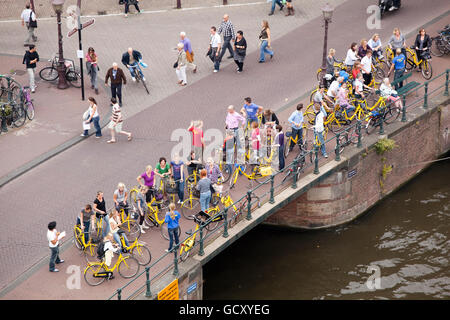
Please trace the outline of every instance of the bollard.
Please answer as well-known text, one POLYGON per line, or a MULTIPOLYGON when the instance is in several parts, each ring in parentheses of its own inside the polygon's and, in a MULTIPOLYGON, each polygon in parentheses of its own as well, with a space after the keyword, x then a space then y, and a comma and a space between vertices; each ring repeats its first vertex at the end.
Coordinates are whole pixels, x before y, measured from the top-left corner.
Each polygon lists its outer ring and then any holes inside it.
POLYGON ((445 89, 444 96, 449 96, 449 77, 450 69, 448 69, 446 70, 446 74, 445 89))
POLYGON ((271 177, 271 181, 270 196, 269 203, 271 204, 275 203, 274 198, 274 176, 272 173, 271 177))
POLYGON ((247 202, 248 200, 247 207, 247 215, 246 219, 249 220, 253 219, 252 218, 251 213, 251 195, 252 191, 248 191, 247 194, 247 202))
POLYGON ((318 145, 314 145, 315 158, 314 163, 315 163, 314 172, 312 173, 317 174, 321 173, 319 171, 319 167, 318 162, 319 164, 318 153, 318 149, 319 151, 318 145))
POLYGON ((179 244, 176 244, 172 249, 174 253, 174 269, 173 274, 174 276, 178 276, 179 275, 178 264, 178 260, 177 253, 179 246, 179 244))
POLYGON ((177 4, 176 9, 181 9, 181 0, 177 0, 177 4))
POLYGON ((424 101, 423 108, 426 109, 428 108, 428 82, 425 82, 424 86, 425 90, 424 97, 424 101))
POLYGON ((121 293, 122 289, 118 288, 120 289, 117 289, 117 294, 118 300, 121 300, 121 293))
POLYGON ((150 282, 150 278, 149 273, 150 267, 146 267, 145 269, 146 273, 146 290, 145 297, 151 297, 150 282))
POLYGON ((227 5, 227 3, 228 5, 227 0, 223 0, 223 5, 227 5))
POLYGON ((383 116, 380 116, 379 123, 379 127, 380 127, 379 131, 379 135, 383 135, 384 133, 383 118, 383 116))
POLYGON ((403 97, 402 102, 403 100, 402 116, 401 122, 407 122, 406 113, 406 97, 404 94, 403 97))
POLYGON ((359 119, 357 119, 357 131, 358 137, 357 148, 362 148, 362 144, 361 127, 361 120, 359 119))
POLYGON ((229 236, 228 231, 228 223, 227 219, 229 218, 227 218, 228 212, 228 208, 226 208, 228 207, 224 208, 224 231, 222 236, 225 238, 227 238, 229 236))
POLYGON ((337 133, 336 135, 336 139, 335 156, 335 161, 339 161, 341 160, 340 157, 340 151, 339 153, 340 147, 340 133, 337 133))
POLYGON ((292 167, 293 173, 293 179, 292 188, 295 189, 297 188, 297 173, 298 161, 297 157, 296 157, 293 162, 293 169, 292 167))
POLYGON ((203 225, 201 225, 200 228, 200 235, 199 246, 199 250, 198 254, 199 256, 203 256, 204 254, 204 247, 203 230, 203 225))

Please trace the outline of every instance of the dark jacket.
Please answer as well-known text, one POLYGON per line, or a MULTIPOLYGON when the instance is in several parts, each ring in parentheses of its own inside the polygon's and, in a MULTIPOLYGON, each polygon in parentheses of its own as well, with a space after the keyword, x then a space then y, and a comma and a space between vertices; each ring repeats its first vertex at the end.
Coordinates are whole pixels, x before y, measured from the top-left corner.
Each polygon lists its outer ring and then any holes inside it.
POLYGON ((108 82, 109 77, 111 80, 111 84, 123 84, 121 83, 126 84, 126 78, 122 69, 120 68, 117 69, 117 72, 116 79, 113 78, 113 68, 111 67, 107 72, 105 80, 105 83, 109 83, 108 82))
MULTIPOLYGON (((429 35, 427 34, 425 34, 424 41, 424 49, 425 47, 429 49, 430 49, 431 45, 431 40, 429 35)), ((417 48, 420 48, 420 35, 419 33, 416 37, 416 39, 414 45, 414 50, 417 46, 417 48)))
MULTIPOLYGON (((129 65, 130 61, 130 54, 127 52, 122 55, 122 62, 125 66, 129 65)), ((133 50, 132 54, 135 61, 138 62, 142 57, 141 53, 135 50, 133 50)))
POLYGON ((32 63, 32 64, 29 62, 35 59, 37 59, 38 62, 39 60, 39 56, 37 52, 37 51, 32 52, 28 51, 27 50, 23 58, 23 64, 26 64, 26 68, 36 68, 36 63, 32 63))
POLYGON ((267 121, 265 117, 263 113, 262 120, 262 124, 265 124, 267 122, 275 122, 277 126, 278 124, 279 126, 279 121, 276 115, 274 114, 276 113, 272 113, 271 115, 271 119, 267 121))

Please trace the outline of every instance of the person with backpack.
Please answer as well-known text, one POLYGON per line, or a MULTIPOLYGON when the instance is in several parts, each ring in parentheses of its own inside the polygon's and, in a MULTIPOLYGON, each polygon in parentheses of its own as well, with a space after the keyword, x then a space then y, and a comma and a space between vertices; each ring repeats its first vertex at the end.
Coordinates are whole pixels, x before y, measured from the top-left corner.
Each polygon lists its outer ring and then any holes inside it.
POLYGON ((166 252, 170 252, 172 250, 174 239, 177 246, 179 243, 178 233, 177 231, 179 227, 179 220, 181 217, 179 212, 175 210, 176 206, 173 202, 169 204, 169 212, 166 213, 165 218, 165 223, 167 223, 168 230, 170 242, 169 245, 169 249, 166 249, 166 252))

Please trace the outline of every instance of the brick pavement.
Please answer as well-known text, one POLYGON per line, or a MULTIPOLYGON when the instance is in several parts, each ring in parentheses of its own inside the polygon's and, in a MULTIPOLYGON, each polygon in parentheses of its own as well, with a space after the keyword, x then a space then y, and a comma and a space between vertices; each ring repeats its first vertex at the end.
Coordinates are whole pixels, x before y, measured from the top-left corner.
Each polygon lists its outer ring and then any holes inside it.
MULTIPOLYGON (((18 226, 12 216, 6 215, 0 231, 5 256, 13 257, 3 268, 11 275, 18 265, 28 266, 39 258, 46 255, 48 250, 43 243, 45 224, 58 213, 57 218, 61 229, 70 230, 78 208, 83 201, 91 201, 97 189, 101 187, 107 196, 106 200, 110 203, 110 196, 118 180, 122 180, 131 186, 137 171, 148 163, 155 163, 160 154, 168 154, 168 134, 171 128, 185 127, 188 120, 174 118, 168 123, 152 123, 152 128, 145 124, 153 117, 152 110, 164 109, 167 114, 186 114, 193 105, 199 108, 192 118, 202 115, 207 128, 221 127, 227 102, 217 106, 208 104, 213 98, 217 101, 228 101, 239 105, 244 95, 256 97, 255 102, 276 110, 285 103, 284 97, 295 97, 311 85, 315 70, 317 51, 313 49, 308 53, 297 49, 301 44, 291 42, 292 33, 274 41, 274 48, 279 48, 280 58, 259 68, 253 68, 251 72, 240 74, 247 76, 237 79, 233 73, 233 67, 226 68, 219 79, 212 74, 188 87, 188 92, 179 92, 156 104, 150 109, 128 119, 127 125, 132 128, 137 138, 127 146, 126 142, 107 147, 98 144, 92 139, 78 145, 43 164, 0 190, 0 196, 9 195, 2 209, 17 212, 30 212, 39 211, 39 216, 23 217, 24 223, 18 226), (305 77, 299 79, 296 73, 291 72, 295 66, 305 68, 305 77), (16 256, 13 247, 6 244, 23 243, 23 252, 16 256), (250 79, 260 79, 267 74, 271 74, 273 78, 256 83, 250 79), (30 195, 28 202, 19 201, 19 193, 30 195), (294 57, 282 48, 292 48, 300 54, 294 57), (101 166, 90 165, 99 159, 111 159, 111 161, 102 161, 101 166), (14 238, 14 234, 27 234, 27 239, 14 238), (52 205, 52 211, 45 210, 49 201, 52 205), (188 104, 183 100, 184 94, 189 94, 188 104), (117 174, 117 161, 122 164, 117 174), (305 67, 299 60, 309 62, 305 67), (46 190, 40 190, 38 186, 46 186, 46 190), (35 233, 35 226, 39 226, 39 233, 35 233), (244 93, 236 88, 246 88, 244 93), (31 217, 34 225, 27 223, 31 217), (265 105, 260 101, 273 102, 265 105), (219 85, 222 90, 215 90, 219 85), (95 148, 96 154, 91 153, 95 148), (54 193, 49 195, 48 190, 54 193), (55 191, 59 191, 55 197, 55 191)), ((86 290, 76 292, 65 289, 64 285, 66 278, 60 273, 54 281, 47 281, 45 285, 49 288, 59 288, 53 297, 76 298, 99 298, 110 295, 109 287, 103 286, 99 296, 99 291, 86 290)), ((404 28, 414 29, 418 22, 424 23, 447 9, 443 1, 441 7, 437 6, 433 11, 427 13, 412 11, 408 16, 394 22, 404 28)), ((34 284, 41 288, 43 284, 38 279, 52 279, 45 266, 6 297, 18 299, 28 296, 34 284)), ((341 23, 342 35, 332 39, 331 44, 343 53, 348 39, 343 43, 344 35, 362 20, 356 20, 351 23, 341 23)), ((314 33, 320 27, 321 21, 317 18, 295 32, 305 34, 305 42, 311 41, 318 35, 314 33)), ((365 5, 351 1, 338 8, 336 13, 361 12, 365 5)), ((112 286, 117 287, 125 281, 117 279, 112 286)), ((390 25, 384 32, 385 39, 392 29, 390 25)), ((80 261, 67 253, 66 262, 69 256, 76 263, 80 261)), ((253 53, 248 56, 249 61, 257 55, 253 53)), ((358 37, 366 36, 367 30, 363 31, 358 37)), ((257 65, 256 62, 250 62, 249 66, 257 65)))

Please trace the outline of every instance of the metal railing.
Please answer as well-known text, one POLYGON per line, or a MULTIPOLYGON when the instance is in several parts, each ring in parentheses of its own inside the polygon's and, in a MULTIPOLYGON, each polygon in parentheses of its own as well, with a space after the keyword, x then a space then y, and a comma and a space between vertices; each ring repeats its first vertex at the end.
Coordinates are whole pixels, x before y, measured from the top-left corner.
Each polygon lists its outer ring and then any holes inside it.
MULTIPOLYGON (((122 291, 140 279, 145 275, 145 283, 128 296, 127 300, 133 297, 145 288, 145 297, 151 297, 151 282, 156 280, 169 271, 173 269, 172 275, 179 276, 179 265, 178 251, 182 243, 197 233, 199 240, 194 243, 190 254, 197 254, 202 257, 205 253, 204 249, 207 242, 211 242, 220 237, 219 231, 222 231, 221 236, 225 238, 229 237, 229 210, 234 206, 240 207, 245 200, 247 204, 246 212, 241 213, 241 219, 252 220, 252 208, 255 194, 262 203, 275 204, 275 193, 279 194, 288 188, 297 189, 297 175, 296 173, 299 159, 297 155, 293 161, 282 170, 275 173, 269 176, 260 184, 250 190, 232 205, 224 208, 218 213, 199 226, 198 230, 175 246, 171 251, 164 254, 156 261, 147 267, 132 280, 125 285, 117 289, 116 291, 108 300, 115 298, 122 300, 122 291), (173 255, 173 263, 168 265, 162 270, 150 278, 150 270, 169 255, 173 255), (219 216, 223 216, 222 223, 214 231, 209 233, 205 236, 204 228, 207 224, 219 216), (275 179, 285 176, 287 170, 293 170, 292 180, 286 179, 276 184, 275 179), (269 190, 263 193, 258 195, 256 191, 261 191, 261 187, 270 184, 269 190)), ((444 88, 443 96, 449 96, 449 77, 450 69, 447 70, 422 84, 412 90, 417 92, 424 87, 424 95, 406 105, 406 95, 402 96, 403 102, 403 106, 401 122, 406 122, 407 109, 417 105, 421 102, 424 109, 428 108, 429 97, 444 88), (445 82, 429 92, 429 84, 436 80, 441 78, 445 74, 445 82)), ((362 148, 362 120, 358 120, 355 124, 348 126, 337 133, 332 137, 325 141, 325 145, 330 145, 335 139, 335 160, 340 162, 340 151, 339 136, 342 134, 351 130, 357 130, 358 136, 357 148, 362 148)), ((305 152, 302 157, 312 159, 302 168, 302 172, 314 166, 313 174, 319 174, 319 147, 315 144, 313 149, 305 152)), ((383 117, 380 117, 379 130, 379 134, 384 134, 383 117)))

